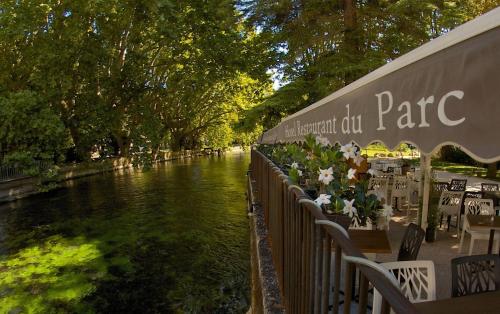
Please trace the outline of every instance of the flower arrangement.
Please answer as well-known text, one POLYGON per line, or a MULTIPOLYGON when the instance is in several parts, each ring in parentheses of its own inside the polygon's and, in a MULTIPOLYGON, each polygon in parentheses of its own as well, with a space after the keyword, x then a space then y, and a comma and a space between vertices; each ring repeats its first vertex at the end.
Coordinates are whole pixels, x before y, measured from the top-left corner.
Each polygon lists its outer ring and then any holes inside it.
MULTIPOLYGON (((328 139, 320 136, 307 135, 303 144, 274 145, 273 148, 266 147, 262 152, 272 150, 271 159, 287 172, 291 181, 301 186, 306 190, 312 190, 316 191, 315 203, 321 206, 326 214, 344 214, 355 220, 357 225, 366 225, 367 221, 375 222, 378 216, 390 217, 393 209, 388 205, 383 205, 381 199, 375 194, 368 193, 368 180, 359 175, 363 164, 367 165, 365 158, 361 156, 357 147, 353 144, 339 145, 331 145, 328 139)), ((368 171, 375 175, 374 171, 368 171)))

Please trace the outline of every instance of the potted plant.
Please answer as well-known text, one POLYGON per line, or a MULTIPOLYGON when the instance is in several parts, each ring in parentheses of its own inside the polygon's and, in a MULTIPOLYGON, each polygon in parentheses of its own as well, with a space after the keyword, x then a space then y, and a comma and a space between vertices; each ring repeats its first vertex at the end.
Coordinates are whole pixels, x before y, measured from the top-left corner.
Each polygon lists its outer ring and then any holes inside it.
POLYGON ((368 185, 367 176, 358 176, 359 172, 366 172, 367 164, 365 158, 361 156, 357 147, 351 144, 332 146, 326 138, 319 136, 307 135, 303 144, 277 145, 273 148, 265 147, 265 151, 272 156, 272 160, 284 169, 293 183, 302 187, 305 193, 321 207, 326 217, 347 227, 352 223, 361 226, 376 225, 381 213, 389 213, 382 201, 377 195, 367 194, 368 185))
POLYGON ((434 242, 436 238, 437 232, 437 228, 440 216, 437 204, 437 200, 436 202, 435 199, 431 198, 430 201, 428 210, 426 234, 425 237, 426 242, 434 242))

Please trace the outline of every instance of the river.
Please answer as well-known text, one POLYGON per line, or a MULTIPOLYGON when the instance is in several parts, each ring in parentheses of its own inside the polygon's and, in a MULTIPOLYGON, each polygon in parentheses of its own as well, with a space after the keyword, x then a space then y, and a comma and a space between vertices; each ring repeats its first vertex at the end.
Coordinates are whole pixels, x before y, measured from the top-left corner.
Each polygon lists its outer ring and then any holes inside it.
POLYGON ((244 313, 250 305, 250 279, 249 227, 245 206, 245 175, 249 161, 249 154, 232 154, 222 157, 204 157, 164 163, 147 171, 129 170, 88 177, 69 182, 68 187, 18 201, 0 205, 0 313, 162 313, 244 313))

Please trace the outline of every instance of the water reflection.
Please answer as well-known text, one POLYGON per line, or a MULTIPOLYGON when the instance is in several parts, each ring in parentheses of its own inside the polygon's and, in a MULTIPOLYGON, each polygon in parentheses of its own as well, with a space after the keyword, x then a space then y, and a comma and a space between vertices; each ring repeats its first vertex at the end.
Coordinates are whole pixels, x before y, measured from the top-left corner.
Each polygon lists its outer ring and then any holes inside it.
POLYGON ((201 158, 163 164, 147 172, 131 171, 94 176, 75 181, 71 187, 0 206, 0 312, 17 311, 32 312, 104 312, 109 313, 152 312, 245 312, 249 302, 249 253, 248 224, 245 211, 245 174, 249 159, 247 154, 223 157, 201 158))

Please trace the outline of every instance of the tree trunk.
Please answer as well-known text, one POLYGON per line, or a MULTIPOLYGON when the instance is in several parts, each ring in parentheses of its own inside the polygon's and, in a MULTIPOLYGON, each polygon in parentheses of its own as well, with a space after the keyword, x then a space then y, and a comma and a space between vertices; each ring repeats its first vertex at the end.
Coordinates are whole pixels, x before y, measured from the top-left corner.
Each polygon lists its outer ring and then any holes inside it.
POLYGON ((119 153, 120 157, 127 157, 129 156, 130 146, 131 143, 129 138, 127 136, 121 135, 117 135, 119 136, 115 136, 115 138, 119 148, 119 153))
POLYGON ((488 164, 487 172, 486 177, 489 178, 496 178, 497 170, 497 162, 492 163, 488 164))
POLYGON ((173 131, 171 133, 171 140, 170 147, 171 145, 171 150, 175 152, 183 150, 185 137, 181 132, 173 131))
MULTIPOLYGON (((345 26, 344 34, 345 56, 348 62, 347 62, 351 67, 355 67, 358 62, 359 58, 360 51, 358 33, 356 5, 356 0, 343 0, 344 12, 344 28, 345 26)), ((345 81, 345 86, 351 83, 357 79, 359 75, 355 69, 348 69, 344 75, 345 81)))

